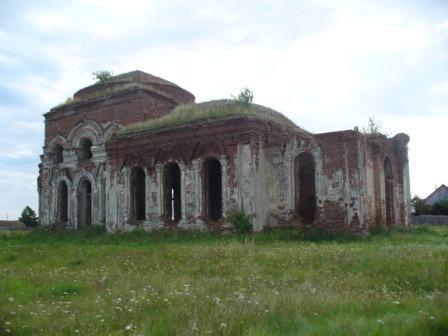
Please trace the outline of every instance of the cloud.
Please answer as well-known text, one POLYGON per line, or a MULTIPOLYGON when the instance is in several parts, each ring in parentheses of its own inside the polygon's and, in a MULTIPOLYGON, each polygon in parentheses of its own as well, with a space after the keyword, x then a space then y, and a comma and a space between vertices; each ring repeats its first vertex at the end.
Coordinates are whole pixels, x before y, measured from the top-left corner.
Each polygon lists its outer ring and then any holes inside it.
POLYGON ((0 219, 7 219, 7 215, 9 219, 17 219, 24 207, 27 205, 31 206, 33 209, 37 209, 37 193, 36 182, 37 174, 28 172, 25 170, 21 171, 16 169, 0 169, 0 189, 3 191, 0 195, 0 219))
MULTIPOLYGON (((385 0, 366 2, 352 0, 244 1, 231 0, 223 2, 200 0, 194 2, 129 0, 125 5, 122 1, 92 0, 25 2, 2 0, 0 4, 0 109, 1 125, 0 156, 4 173, 37 174, 37 165, 43 142, 43 114, 79 89, 92 83, 91 71, 112 70, 117 73, 140 69, 174 82, 193 92, 199 101, 227 97, 246 86, 254 90, 256 102, 270 106, 284 113, 302 127, 314 132, 324 132, 366 125, 369 115, 384 121, 384 127, 411 135, 410 153, 413 189, 422 196, 432 184, 423 173, 419 159, 427 154, 423 145, 430 141, 441 141, 438 131, 447 108, 447 74, 448 4, 444 1, 396 1, 392 4, 385 0)), ((442 167, 445 161, 434 153, 429 160, 434 177, 443 179, 442 167)), ((14 211, 11 201, 9 209, 17 214, 25 206, 14 193, 14 211)), ((21 178, 13 174, 14 183, 20 184, 21 178)), ((0 213, 6 209, 6 203, 0 202, 0 213)))

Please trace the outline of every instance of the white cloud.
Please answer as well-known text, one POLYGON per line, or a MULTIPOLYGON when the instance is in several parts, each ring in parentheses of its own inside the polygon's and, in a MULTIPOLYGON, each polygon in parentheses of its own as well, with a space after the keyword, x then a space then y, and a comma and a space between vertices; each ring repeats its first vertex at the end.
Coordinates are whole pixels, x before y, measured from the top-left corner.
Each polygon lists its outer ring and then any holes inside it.
POLYGON ((448 95, 448 80, 446 80, 439 82, 435 83, 430 87, 427 90, 427 94, 430 96, 437 96, 448 95))
MULTIPOLYGON (((245 85, 255 91, 255 101, 279 110, 310 131, 319 132, 353 128, 367 123, 368 116, 376 116, 384 121, 384 127, 411 134, 410 154, 413 190, 423 196, 436 180, 444 178, 441 160, 435 154, 427 157, 431 170, 430 179, 419 159, 428 155, 427 144, 431 141, 441 142, 441 125, 448 106, 446 68, 448 28, 446 18, 436 12, 444 13, 444 5, 428 4, 420 6, 379 0, 374 2, 317 0, 289 1, 228 1, 219 3, 203 0, 193 2, 175 1, 144 1, 77 0, 71 2, 28 4, 17 9, 9 26, 0 26, 0 69, 3 85, 17 96, 17 106, 10 108, 0 99, 0 113, 6 126, 0 126, 8 137, 0 142, 0 157, 12 169, 18 160, 29 158, 29 165, 22 171, 34 171, 43 143, 41 115, 82 87, 92 83, 91 72, 97 70, 112 70, 116 73, 140 69, 177 83, 196 95, 198 101, 229 97, 245 85)), ((25 206, 15 198, 17 212, 25 206)))
POLYGON ((30 173, 25 171, 21 171, 17 169, 0 169, 0 190, 3 190, 0 194, 0 219, 7 219, 7 215, 9 219, 17 219, 24 207, 28 205, 37 211, 37 190, 36 185, 37 173, 30 173))

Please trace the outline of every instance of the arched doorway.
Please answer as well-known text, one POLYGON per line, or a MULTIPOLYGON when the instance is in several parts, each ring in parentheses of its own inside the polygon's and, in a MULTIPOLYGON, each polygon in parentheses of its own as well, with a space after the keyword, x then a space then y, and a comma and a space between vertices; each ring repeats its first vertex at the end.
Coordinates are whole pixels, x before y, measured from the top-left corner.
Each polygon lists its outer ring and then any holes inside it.
POLYGON ((137 166, 132 168, 131 173, 131 184, 130 188, 131 198, 131 218, 135 220, 145 220, 146 216, 145 198, 146 198, 145 184, 146 178, 143 168, 137 166))
POLYGON ((385 196, 386 218, 386 225, 389 226, 394 224, 394 196, 393 177, 391 164, 389 159, 385 157, 384 164, 384 168, 385 190, 385 196))
POLYGON ((88 179, 83 179, 79 185, 78 198, 78 229, 92 224, 92 192, 91 183, 88 179))
POLYGON ((303 152, 296 157, 294 166, 295 200, 295 207, 296 213, 302 217, 304 223, 308 224, 313 222, 315 218, 316 208, 315 172, 314 159, 311 153, 307 152, 303 152))
POLYGON ((61 181, 58 186, 58 214, 57 218, 59 223, 64 223, 68 221, 68 189, 67 185, 65 181, 61 181))
POLYGON ((169 163, 165 166, 164 173, 164 213, 166 217, 176 222, 181 219, 181 174, 179 166, 175 163, 169 163))
POLYGON ((215 221, 219 220, 222 216, 222 170, 220 162, 215 158, 209 158, 205 160, 203 167, 204 185, 204 203, 205 217, 215 221))

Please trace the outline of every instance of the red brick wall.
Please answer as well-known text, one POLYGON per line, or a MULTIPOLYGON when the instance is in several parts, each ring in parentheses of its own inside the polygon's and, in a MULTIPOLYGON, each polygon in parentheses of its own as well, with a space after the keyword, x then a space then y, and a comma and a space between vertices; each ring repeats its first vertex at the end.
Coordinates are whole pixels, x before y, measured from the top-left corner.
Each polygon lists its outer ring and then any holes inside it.
MULTIPOLYGON (((161 116, 170 112, 178 104, 173 100, 147 91, 142 89, 134 89, 124 92, 101 98, 89 103, 78 104, 70 105, 52 109, 49 113, 45 114, 45 146, 55 137, 60 134, 66 138, 72 129, 85 118, 100 123, 115 121, 122 125, 126 125, 137 122, 141 122, 153 118, 161 116)), ((190 96, 188 101, 193 101, 194 97, 190 96)))
POLYGON ((324 200, 319 203, 321 213, 325 219, 323 225, 335 230, 347 229, 347 226, 356 226, 360 223, 358 216, 354 216, 355 220, 347 218, 349 207, 356 214, 361 210, 356 207, 355 202, 357 195, 351 195, 350 199, 344 199, 344 190, 346 186, 341 184, 348 183, 350 188, 359 191, 360 186, 359 181, 358 169, 359 165, 358 159, 359 147, 359 133, 352 131, 341 131, 336 132, 317 134, 316 137, 322 150, 322 174, 331 180, 337 171, 341 171, 343 175, 342 181, 333 180, 331 186, 326 186, 329 188, 342 191, 336 200, 324 200))

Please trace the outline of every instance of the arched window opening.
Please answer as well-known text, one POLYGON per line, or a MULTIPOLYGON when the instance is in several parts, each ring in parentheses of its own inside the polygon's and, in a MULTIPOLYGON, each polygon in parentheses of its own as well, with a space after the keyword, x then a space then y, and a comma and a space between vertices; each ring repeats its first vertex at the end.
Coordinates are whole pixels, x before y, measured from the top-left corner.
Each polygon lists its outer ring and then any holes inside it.
POLYGON ((68 221, 68 190, 67 185, 65 181, 61 181, 59 184, 58 189, 58 220, 60 223, 64 223, 68 221))
POLYGON ((54 164, 58 164, 63 162, 63 147, 59 144, 55 146, 53 152, 53 162, 54 164))
POLYGON ((294 167, 295 174, 295 197, 296 211, 303 219, 304 223, 308 224, 313 222, 315 218, 316 208, 315 172, 314 159, 312 155, 306 151, 297 156, 294 167))
POLYGON ((204 202, 205 216, 210 219, 215 221, 219 220, 222 216, 222 170, 220 162, 214 158, 208 158, 204 163, 203 170, 204 168, 204 202))
POLYGON ((143 168, 137 166, 132 168, 131 173, 131 218, 137 220, 144 220, 146 216, 145 203, 146 194, 145 191, 145 183, 146 177, 143 168))
POLYGON ((385 157, 384 166, 385 189, 385 195, 386 217, 386 225, 392 225, 394 222, 394 211, 393 213, 394 205, 393 180, 392 167, 389 159, 385 157))
POLYGON ((84 138, 83 140, 82 138, 80 145, 79 158, 82 160, 89 160, 91 157, 92 159, 92 153, 91 149, 92 145, 92 141, 90 139, 84 138))
POLYGON ((78 198, 78 228, 91 225, 92 223, 92 190, 91 183, 88 179, 83 179, 79 185, 78 198))
POLYGON ((175 163, 169 163, 165 166, 164 173, 164 213, 166 217, 176 222, 181 219, 181 174, 179 166, 175 163))

